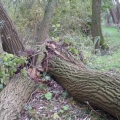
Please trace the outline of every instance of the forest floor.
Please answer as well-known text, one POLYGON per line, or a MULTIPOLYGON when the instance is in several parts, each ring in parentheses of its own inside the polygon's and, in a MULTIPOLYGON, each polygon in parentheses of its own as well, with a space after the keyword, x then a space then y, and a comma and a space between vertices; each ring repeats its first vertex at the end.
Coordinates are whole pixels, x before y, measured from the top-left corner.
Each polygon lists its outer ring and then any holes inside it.
MULTIPOLYGON (((19 115, 18 114, 19 120, 118 120, 111 116, 107 113, 101 110, 93 108, 93 107, 88 104, 85 104, 78 102, 71 97, 61 86, 48 75, 45 72, 43 80, 44 79, 45 79, 49 82, 46 84, 39 84, 38 87, 31 96, 27 102, 27 103, 24 104, 23 109, 19 115)), ((113 27, 103 27, 103 32, 108 44, 109 44, 110 48, 109 52, 105 55, 93 55, 93 56, 89 58, 88 64, 87 64, 89 68, 96 69, 102 71, 112 72, 114 74, 119 74, 120 72, 120 51, 119 53, 120 47, 120 31, 113 27)))
POLYGON ((109 26, 111 27, 107 27, 103 26, 102 29, 103 27, 103 31, 107 44, 108 42, 109 48, 109 52, 108 50, 107 54, 103 55, 100 54, 91 56, 90 60, 89 58, 88 66, 91 68, 96 69, 102 71, 108 72, 112 72, 112 73, 120 75, 120 63, 119 65, 120 61, 120 30, 116 29, 118 28, 113 27, 109 26))

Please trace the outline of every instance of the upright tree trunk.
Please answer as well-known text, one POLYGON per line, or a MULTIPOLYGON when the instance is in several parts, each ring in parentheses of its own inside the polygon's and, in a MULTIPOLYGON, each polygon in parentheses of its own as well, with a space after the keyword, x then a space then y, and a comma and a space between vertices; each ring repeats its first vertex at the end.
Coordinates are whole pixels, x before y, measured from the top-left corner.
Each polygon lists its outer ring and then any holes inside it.
MULTIPOLYGON (((1 91, 0 96, 0 120, 15 120, 17 119, 17 115, 21 110, 23 103, 27 101, 30 95, 34 90, 35 86, 35 83, 27 78, 26 78, 19 76, 17 77, 15 74, 15 78, 13 78, 7 86, 1 91)), ((11 53, 17 55, 19 51, 23 51, 24 49, 24 48, 16 30, 12 22, 7 13, 3 7, 1 0, 0 1, 0 23, 2 20, 2 25, 0 29, 0 35, 2 42, 3 50, 9 53, 11 53)))
POLYGON ((118 22, 118 21, 115 10, 114 8, 111 8, 110 11, 112 18, 114 24, 117 24, 118 22))
POLYGON ((111 4, 110 13, 112 17, 113 23, 116 24, 118 23, 118 20, 115 7, 116 5, 115 4, 116 0, 115 1, 112 0, 111 2, 110 0, 111 4))
POLYGON ((107 50, 109 48, 105 41, 105 40, 102 34, 101 23, 101 0, 92 0, 92 33, 93 41, 95 45, 95 49, 99 49, 100 48, 104 50, 107 50), (94 39, 97 37, 101 37, 100 38, 99 40, 94 39))
POLYGON ((116 4, 117 13, 118 25, 120 22, 120 5, 119 0, 116 0, 117 6, 116 4))
POLYGON ((110 24, 110 13, 109 15, 108 10, 105 17, 106 21, 106 26, 109 26, 110 24))
POLYGON ((0 22, 2 21, 4 25, 3 24, 3 28, 1 32, 1 37, 3 49, 5 51, 12 54, 18 55, 19 50, 20 51, 23 51, 24 49, 24 48, 21 41, 20 40, 20 39, 16 30, 12 22, 12 21, 8 15, 1 2, 1 0, 0 1, 0 22))
POLYGON ((40 26, 38 26, 37 36, 38 36, 37 42, 42 42, 48 37, 49 31, 49 26, 53 12, 56 4, 57 0, 48 0, 48 5, 46 7, 43 20, 42 21, 40 24, 40 26))
MULTIPOLYGON (((0 120, 15 120, 17 119, 17 115, 20 111, 24 102, 26 102, 30 95, 34 90, 35 84, 33 81, 26 79, 28 78, 23 78, 20 76, 17 78, 13 78, 10 82, 6 87, 6 88, 1 91, 0 96, 0 120)), ((4 20, 5 21, 4 24, 1 34, 3 48, 6 52, 18 55, 18 52, 24 50, 24 48, 21 42, 17 32, 12 22, 7 13, 3 7, 3 6, 0 0, 0 11, 1 9, 0 16, 0 20, 4 20)), ((40 33, 39 37, 38 35, 39 41, 43 41, 45 39, 47 32, 49 28, 49 23, 51 19, 52 13, 53 12, 56 1, 57 0, 49 0, 48 4, 48 8, 46 7, 47 8, 46 11, 44 18, 41 24, 41 28, 39 30, 39 35, 40 33)))

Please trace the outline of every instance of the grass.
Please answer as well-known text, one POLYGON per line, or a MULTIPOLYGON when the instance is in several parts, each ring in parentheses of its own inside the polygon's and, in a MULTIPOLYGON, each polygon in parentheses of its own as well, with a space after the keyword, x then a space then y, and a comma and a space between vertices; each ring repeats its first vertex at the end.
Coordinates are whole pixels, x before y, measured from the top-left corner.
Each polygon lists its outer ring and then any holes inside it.
POLYGON ((103 71, 107 71, 108 73, 108 71, 116 74, 116 73, 120 75, 120 31, 118 31, 118 29, 114 27, 106 27, 104 26, 102 27, 103 33, 107 43, 109 44, 110 48, 109 52, 108 54, 103 56, 99 55, 96 56, 96 55, 91 56, 88 64, 89 67, 95 69, 103 71))
POLYGON ((108 40, 107 40, 110 46, 112 46, 110 45, 120 44, 120 31, 117 31, 119 30, 115 27, 111 27, 113 26, 107 27, 103 26, 102 29, 103 33, 105 36, 105 38, 106 36, 108 40))

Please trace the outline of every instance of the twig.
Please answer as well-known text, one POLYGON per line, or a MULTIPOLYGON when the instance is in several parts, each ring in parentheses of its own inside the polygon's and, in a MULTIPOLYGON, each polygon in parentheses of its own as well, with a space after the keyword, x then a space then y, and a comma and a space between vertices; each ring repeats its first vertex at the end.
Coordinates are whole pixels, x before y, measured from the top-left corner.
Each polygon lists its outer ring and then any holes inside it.
MULTIPOLYGON (((101 116, 106 119, 106 117, 102 115, 92 108, 92 107, 89 103, 88 101, 84 102, 88 105, 91 110, 100 116, 101 116)), ((107 120, 108 120, 108 119, 107 118, 107 120)))

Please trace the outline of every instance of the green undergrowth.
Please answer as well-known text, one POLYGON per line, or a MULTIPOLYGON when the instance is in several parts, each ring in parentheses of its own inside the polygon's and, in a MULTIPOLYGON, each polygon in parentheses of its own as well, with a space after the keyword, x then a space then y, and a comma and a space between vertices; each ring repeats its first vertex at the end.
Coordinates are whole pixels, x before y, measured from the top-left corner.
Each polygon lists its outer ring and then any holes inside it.
MULTIPOLYGON (((41 116, 45 117, 45 120, 53 118, 51 119, 55 120, 57 119, 72 120, 76 120, 76 118, 80 118, 86 120, 107 120, 107 118, 100 115, 99 110, 96 115, 96 110, 94 110, 88 109, 88 105, 87 107, 83 107, 82 108, 80 104, 75 104, 75 101, 69 96, 70 97, 64 95, 63 93, 67 94, 66 93, 66 92, 61 89, 55 82, 53 85, 53 81, 51 81, 49 86, 41 88, 38 91, 35 96, 31 96, 31 102, 29 103, 27 101, 27 108, 26 105, 24 110, 25 116, 20 116, 21 118, 24 117, 33 117, 29 120, 39 120, 40 115, 41 116), (37 104, 38 103, 36 107, 34 102, 35 100, 37 104), (32 104, 31 105, 30 103, 34 103, 32 104)), ((120 34, 116 28, 112 27, 104 27, 103 25, 103 32, 106 40, 110 47, 110 49, 107 53, 103 55, 102 55, 99 51, 97 55, 93 54, 94 46, 92 42, 90 37, 84 37, 81 35, 77 36, 77 35, 72 36, 68 35, 64 36, 64 39, 66 44, 71 44, 71 42, 73 46, 71 47, 68 46, 69 51, 70 51, 78 57, 81 51, 84 56, 84 61, 83 61, 88 67, 92 69, 96 69, 100 71, 111 72, 115 74, 120 74, 120 47, 119 49, 120 43, 120 34)), ((7 80, 13 75, 16 70, 17 66, 18 67, 26 61, 26 59, 21 57, 21 58, 16 57, 10 54, 4 53, 6 54, 0 54, 0 89, 3 89, 4 85, 7 85, 7 80)), ((50 79, 50 77, 46 76, 45 77, 46 79, 50 79)), ((24 71, 22 73, 26 74, 24 71)), ((111 120, 113 119, 108 119, 111 120)))
MULTIPOLYGON (((107 72, 111 72, 115 74, 120 74, 120 56, 120 31, 115 27, 107 27, 103 26, 102 28, 103 30, 103 34, 106 41, 109 46, 109 51, 101 53, 99 49, 96 55, 94 53, 94 44, 93 44, 90 36, 86 37, 81 35, 77 35, 75 34, 71 35, 69 34, 63 37, 65 44, 68 44, 68 50, 74 54, 75 56, 79 57, 79 54, 82 53, 84 57, 84 59, 83 61, 89 68, 94 69, 101 71, 107 72), (69 46, 70 42, 72 45, 73 46, 69 46)), ((57 42, 58 37, 57 39, 55 39, 57 42)))
POLYGON ((120 45, 120 30, 119 30, 115 27, 111 27, 113 26, 107 27, 103 26, 102 28, 104 35, 107 40, 108 44, 112 47, 115 45, 119 45, 118 44, 120 45))
POLYGON ((115 52, 114 54, 110 55, 99 56, 93 55, 88 64, 88 68, 89 67, 93 69, 101 70, 102 71, 106 71, 114 73, 118 73, 119 75, 120 71, 120 51, 115 52))
MULTIPOLYGON (((5 53, 0 53, 0 91, 9 83, 9 79, 12 77, 20 66, 27 62, 25 57, 18 57, 11 54, 5 53)), ((25 69, 23 69, 22 72, 24 76, 27 75, 25 69)))
MULTIPOLYGON (((68 35, 69 36, 65 36, 65 42, 73 41, 74 49, 77 49, 79 52, 82 51, 82 53, 84 56, 84 62, 90 69, 94 69, 100 71, 102 71, 108 73, 120 75, 120 31, 118 31, 118 29, 114 27, 107 27, 103 26, 102 28, 103 30, 103 34, 109 46, 109 51, 102 53, 99 50, 98 52, 95 56, 94 51, 94 46, 92 42, 90 37, 76 36, 72 36, 72 37, 68 35), (78 44, 75 44, 76 43, 78 44)), ((93 112, 92 115, 90 112, 92 111, 88 110, 88 114, 90 115, 90 120, 108 120, 108 119, 104 117, 100 117, 100 116, 93 112)), ((109 118, 109 120, 113 119, 111 118, 109 118)), ((77 51, 76 53, 78 53, 77 51)), ((99 115, 99 112, 98 113, 99 115)))
POLYGON ((108 52, 105 54, 101 55, 99 51, 99 54, 95 55, 94 54, 90 56, 88 60, 88 65, 87 63, 88 67, 89 67, 93 69, 95 69, 106 72, 112 72, 114 74, 118 74, 119 76, 120 72, 120 63, 119 65, 120 61, 120 31, 118 31, 118 29, 114 27, 106 27, 104 26, 102 27, 104 36, 107 41, 107 44, 108 42, 110 48, 108 52))
MULTIPOLYGON (((108 50, 105 54, 101 54, 100 50, 99 52, 98 50, 98 54, 96 54, 96 55, 92 53, 93 49, 89 49, 92 48, 94 47, 90 46, 89 46, 90 48, 88 49, 85 49, 84 51, 86 59, 87 66, 91 69, 95 69, 99 71, 102 71, 108 73, 108 72, 114 74, 120 75, 120 31, 118 31, 118 29, 114 27, 107 27, 103 26, 102 28, 104 37, 105 37, 107 44, 108 42, 109 48, 109 52, 108 50)), ((106 120, 106 118, 97 118, 96 113, 91 116, 91 120, 92 119, 96 119, 95 118, 98 120, 106 120), (92 118, 93 117, 94 115, 94 118, 92 118)))

